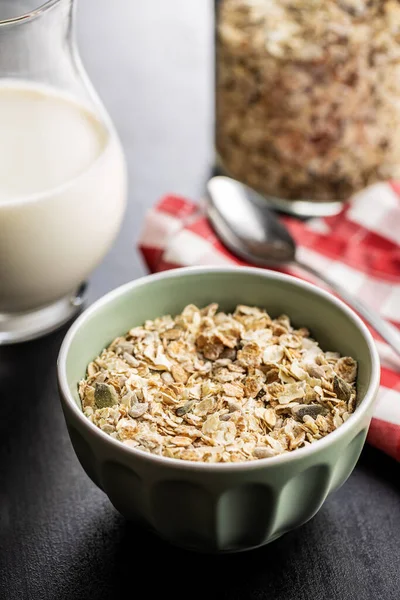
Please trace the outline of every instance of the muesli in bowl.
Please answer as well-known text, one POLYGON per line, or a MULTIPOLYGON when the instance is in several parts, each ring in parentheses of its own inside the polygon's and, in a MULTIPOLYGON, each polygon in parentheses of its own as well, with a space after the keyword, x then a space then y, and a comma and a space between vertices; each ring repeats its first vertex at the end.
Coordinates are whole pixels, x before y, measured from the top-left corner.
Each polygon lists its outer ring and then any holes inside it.
POLYGON ((79 391, 84 414, 105 433, 133 448, 171 458, 209 462, 239 462, 275 456, 306 446, 322 438, 339 427, 355 410, 357 363, 352 357, 342 357, 336 352, 324 352, 305 327, 295 329, 286 314, 272 319, 264 309, 239 304, 231 315, 219 310, 215 302, 202 309, 190 304, 174 318, 168 315, 146 321, 143 326, 134 327, 124 336, 116 338, 88 367, 86 378, 79 383, 79 391))

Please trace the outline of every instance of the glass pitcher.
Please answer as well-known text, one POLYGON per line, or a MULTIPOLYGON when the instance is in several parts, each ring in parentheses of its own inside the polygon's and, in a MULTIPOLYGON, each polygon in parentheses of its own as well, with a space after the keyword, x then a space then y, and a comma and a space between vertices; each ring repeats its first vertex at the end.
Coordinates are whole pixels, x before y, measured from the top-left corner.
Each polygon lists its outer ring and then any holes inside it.
POLYGON ((39 337, 67 321, 82 305, 86 279, 108 251, 120 227, 126 203, 126 168, 121 146, 112 123, 94 91, 82 66, 76 45, 74 24, 75 0, 50 0, 40 5, 40 0, 0 0, 0 345, 39 337))

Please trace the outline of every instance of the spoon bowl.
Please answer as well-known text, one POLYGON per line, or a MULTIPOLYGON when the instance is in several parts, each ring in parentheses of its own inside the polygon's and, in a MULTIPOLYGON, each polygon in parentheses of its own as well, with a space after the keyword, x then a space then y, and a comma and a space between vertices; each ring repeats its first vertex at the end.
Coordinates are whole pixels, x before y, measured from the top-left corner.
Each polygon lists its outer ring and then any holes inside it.
POLYGON ((211 222, 219 237, 228 248, 243 259, 259 266, 274 266, 295 261, 296 247, 295 242, 286 228, 266 205, 263 197, 249 187, 226 176, 216 176, 209 180, 207 186, 208 214, 211 222))

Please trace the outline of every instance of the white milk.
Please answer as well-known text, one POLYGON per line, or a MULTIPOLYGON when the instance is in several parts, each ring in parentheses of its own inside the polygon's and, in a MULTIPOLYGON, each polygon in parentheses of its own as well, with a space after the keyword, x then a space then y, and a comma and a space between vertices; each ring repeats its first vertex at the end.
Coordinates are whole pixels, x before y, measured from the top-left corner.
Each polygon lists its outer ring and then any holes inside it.
POLYGON ((125 164, 117 137, 111 128, 107 127, 87 108, 71 98, 45 86, 10 80, 0 81, 0 313, 33 309, 50 303, 74 291, 100 261, 109 248, 120 226, 125 206, 126 182, 125 164))

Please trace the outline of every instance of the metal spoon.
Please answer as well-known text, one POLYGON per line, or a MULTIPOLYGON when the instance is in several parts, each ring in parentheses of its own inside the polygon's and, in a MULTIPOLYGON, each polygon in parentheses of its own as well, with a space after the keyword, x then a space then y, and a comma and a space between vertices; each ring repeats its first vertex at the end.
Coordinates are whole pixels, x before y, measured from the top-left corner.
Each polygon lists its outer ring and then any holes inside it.
POLYGON ((380 317, 378 313, 370 309, 340 285, 330 279, 327 275, 296 259, 296 244, 288 231, 266 204, 263 197, 249 187, 233 179, 223 176, 216 176, 209 180, 207 186, 207 210, 210 221, 224 244, 234 253, 245 260, 259 266, 270 267, 291 263, 316 277, 325 283, 336 292, 366 320, 396 352, 400 356, 400 334, 389 324, 380 317))

